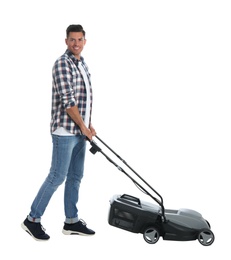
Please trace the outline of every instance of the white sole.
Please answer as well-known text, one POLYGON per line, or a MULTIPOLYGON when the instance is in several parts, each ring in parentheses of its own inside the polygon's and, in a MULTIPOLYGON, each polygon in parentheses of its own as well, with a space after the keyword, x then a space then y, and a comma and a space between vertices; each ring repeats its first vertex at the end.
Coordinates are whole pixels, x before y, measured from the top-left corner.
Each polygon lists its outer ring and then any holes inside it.
POLYGON ((67 230, 63 229, 62 232, 63 234, 68 235, 78 235, 87 236, 91 236, 95 234, 87 234, 75 231, 67 230))
POLYGON ((23 222, 21 225, 22 229, 26 231, 34 240, 39 241, 46 241, 50 239, 45 240, 43 239, 38 239, 35 237, 33 235, 30 231, 24 224, 23 222))

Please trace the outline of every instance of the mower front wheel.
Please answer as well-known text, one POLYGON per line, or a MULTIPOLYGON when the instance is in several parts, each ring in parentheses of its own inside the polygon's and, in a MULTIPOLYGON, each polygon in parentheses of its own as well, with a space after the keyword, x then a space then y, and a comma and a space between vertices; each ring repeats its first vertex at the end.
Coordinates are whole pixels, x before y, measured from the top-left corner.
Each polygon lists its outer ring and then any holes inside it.
POLYGON ((201 231, 198 235, 198 241, 204 246, 209 246, 214 242, 215 238, 215 237, 212 231, 208 229, 205 229, 201 231))

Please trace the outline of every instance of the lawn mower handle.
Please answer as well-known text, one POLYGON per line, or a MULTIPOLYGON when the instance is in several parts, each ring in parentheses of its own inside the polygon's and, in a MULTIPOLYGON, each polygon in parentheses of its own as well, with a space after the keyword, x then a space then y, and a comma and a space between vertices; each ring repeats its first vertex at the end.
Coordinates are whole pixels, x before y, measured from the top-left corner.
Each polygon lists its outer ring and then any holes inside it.
POLYGON ((116 168, 122 172, 134 182, 139 188, 153 199, 161 206, 162 210, 163 221, 166 222, 165 211, 163 200, 162 196, 151 186, 132 168, 128 165, 124 159, 123 159, 113 150, 102 140, 97 136, 94 136, 104 145, 115 155, 135 174, 140 180, 156 194, 159 198, 159 199, 154 196, 149 192, 139 183, 132 177, 128 173, 124 171, 124 169, 114 162, 108 155, 104 153, 100 147, 92 140, 86 137, 86 141, 87 139, 90 143, 91 145, 90 152, 93 154, 97 154, 95 153, 99 152, 104 155, 109 162, 110 162, 116 166, 116 168))

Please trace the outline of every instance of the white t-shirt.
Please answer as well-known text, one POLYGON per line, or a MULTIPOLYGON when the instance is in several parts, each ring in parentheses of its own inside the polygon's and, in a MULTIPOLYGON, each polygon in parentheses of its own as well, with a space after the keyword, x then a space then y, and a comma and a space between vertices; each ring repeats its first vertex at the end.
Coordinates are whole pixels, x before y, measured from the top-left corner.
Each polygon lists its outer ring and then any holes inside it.
POLYGON ((83 66, 81 61, 78 62, 79 68, 83 77, 86 89, 86 93, 87 99, 85 115, 85 124, 88 128, 89 127, 90 119, 90 85, 88 77, 84 68, 84 66, 83 66))

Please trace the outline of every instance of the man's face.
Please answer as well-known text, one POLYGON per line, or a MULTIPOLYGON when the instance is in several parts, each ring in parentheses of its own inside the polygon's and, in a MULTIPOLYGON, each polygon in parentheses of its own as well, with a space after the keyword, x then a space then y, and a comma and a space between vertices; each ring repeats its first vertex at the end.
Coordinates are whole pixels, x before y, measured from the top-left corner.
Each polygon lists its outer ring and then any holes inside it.
POLYGON ((66 39, 65 40, 68 50, 70 50, 74 55, 77 59, 80 59, 80 56, 86 42, 86 39, 84 37, 82 32, 70 32, 68 38, 66 39))

